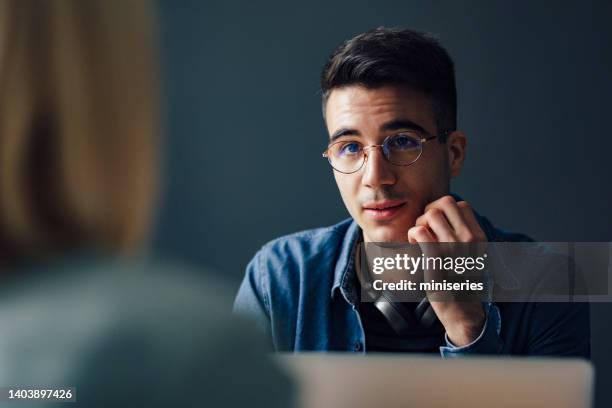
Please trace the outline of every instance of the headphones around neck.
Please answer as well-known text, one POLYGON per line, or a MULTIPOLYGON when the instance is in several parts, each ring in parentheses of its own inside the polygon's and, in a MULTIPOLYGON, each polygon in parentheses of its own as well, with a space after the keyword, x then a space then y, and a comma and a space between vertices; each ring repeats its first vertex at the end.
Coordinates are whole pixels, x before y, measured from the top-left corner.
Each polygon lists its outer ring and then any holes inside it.
POLYGON ((417 327, 430 328, 438 321, 437 317, 426 296, 422 298, 414 309, 409 308, 405 302, 394 301, 388 291, 377 291, 373 289, 373 284, 372 279, 362 261, 361 250, 361 242, 357 242, 355 252, 355 270, 360 285, 362 296, 361 302, 364 301, 363 296, 367 296, 366 302, 372 302, 395 332, 400 335, 408 333, 411 328, 417 327))

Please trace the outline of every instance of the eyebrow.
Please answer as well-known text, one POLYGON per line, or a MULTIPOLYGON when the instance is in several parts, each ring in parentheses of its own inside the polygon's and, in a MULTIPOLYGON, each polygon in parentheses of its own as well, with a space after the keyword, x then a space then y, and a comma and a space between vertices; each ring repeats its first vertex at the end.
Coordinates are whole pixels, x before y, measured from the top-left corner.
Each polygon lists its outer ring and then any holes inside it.
POLYGON ((349 128, 341 128, 337 130, 330 136, 330 142, 333 142, 339 138, 345 136, 360 136, 361 134, 358 130, 349 128))
MULTIPOLYGON (((398 119, 387 122, 380 126, 380 131, 391 131, 403 129, 415 130, 426 134, 430 134, 422 126, 410 120, 406 119, 398 119)), ((361 134, 358 130, 350 128, 340 128, 333 133, 330 137, 330 143, 333 142, 339 138, 345 136, 361 136, 361 134)))
POLYGON ((415 130, 429 135, 429 132, 425 130, 422 126, 410 120, 404 119, 394 120, 383 124, 380 128, 381 131, 390 131, 402 129, 406 129, 415 130))

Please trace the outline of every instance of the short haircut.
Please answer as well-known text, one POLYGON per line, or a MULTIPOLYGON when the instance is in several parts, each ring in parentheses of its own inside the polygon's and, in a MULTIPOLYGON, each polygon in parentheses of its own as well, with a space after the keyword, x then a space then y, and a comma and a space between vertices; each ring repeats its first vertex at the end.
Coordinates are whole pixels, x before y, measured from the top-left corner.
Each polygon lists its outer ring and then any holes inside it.
POLYGON ((321 89, 324 115, 327 100, 332 90, 350 85, 359 85, 373 89, 387 85, 405 85, 428 96, 432 103, 438 135, 456 129, 457 96, 453 61, 447 52, 434 37, 428 34, 409 29, 379 27, 358 35, 344 43, 332 53, 324 67, 321 76, 321 89))

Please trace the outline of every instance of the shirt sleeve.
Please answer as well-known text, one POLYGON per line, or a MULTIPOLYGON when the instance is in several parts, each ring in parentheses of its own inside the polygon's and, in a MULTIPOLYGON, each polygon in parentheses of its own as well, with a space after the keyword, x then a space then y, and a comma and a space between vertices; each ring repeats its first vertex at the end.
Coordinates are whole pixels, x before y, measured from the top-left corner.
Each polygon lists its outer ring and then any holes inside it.
POLYGON ((271 339, 269 306, 260 273, 259 272, 260 253, 258 253, 247 266, 244 279, 241 284, 233 304, 233 310, 234 314, 243 316, 255 322, 271 339))
POLYGON ((485 310, 487 317, 480 335, 472 342, 464 346, 458 347, 453 344, 445 332, 445 341, 447 345, 440 347, 440 352, 442 357, 449 358, 457 357, 474 354, 500 354, 503 346, 503 342, 500 336, 501 326, 501 318, 499 310, 497 306, 488 302, 485 306, 485 310))

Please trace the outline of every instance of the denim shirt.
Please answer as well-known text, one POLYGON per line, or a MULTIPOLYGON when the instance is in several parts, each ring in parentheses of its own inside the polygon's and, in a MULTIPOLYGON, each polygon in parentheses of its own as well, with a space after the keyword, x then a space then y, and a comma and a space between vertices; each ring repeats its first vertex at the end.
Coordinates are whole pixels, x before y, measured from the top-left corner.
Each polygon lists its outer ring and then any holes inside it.
MULTIPOLYGON (((358 310, 357 280, 355 276, 354 252, 361 230, 351 218, 330 227, 308 230, 279 238, 268 243, 257 253, 247 267, 245 276, 234 302, 234 312, 254 318, 270 336, 274 351, 340 351, 365 352, 365 334, 358 310)), ((456 348, 445 335, 446 346, 440 347, 440 354, 444 357, 478 354, 563 355, 590 358, 590 344, 589 305, 582 303, 501 303, 485 304, 486 318, 482 332, 471 344, 456 348)), ((526 235, 505 232, 496 228, 485 218, 475 214, 489 241, 531 241, 526 235)))

